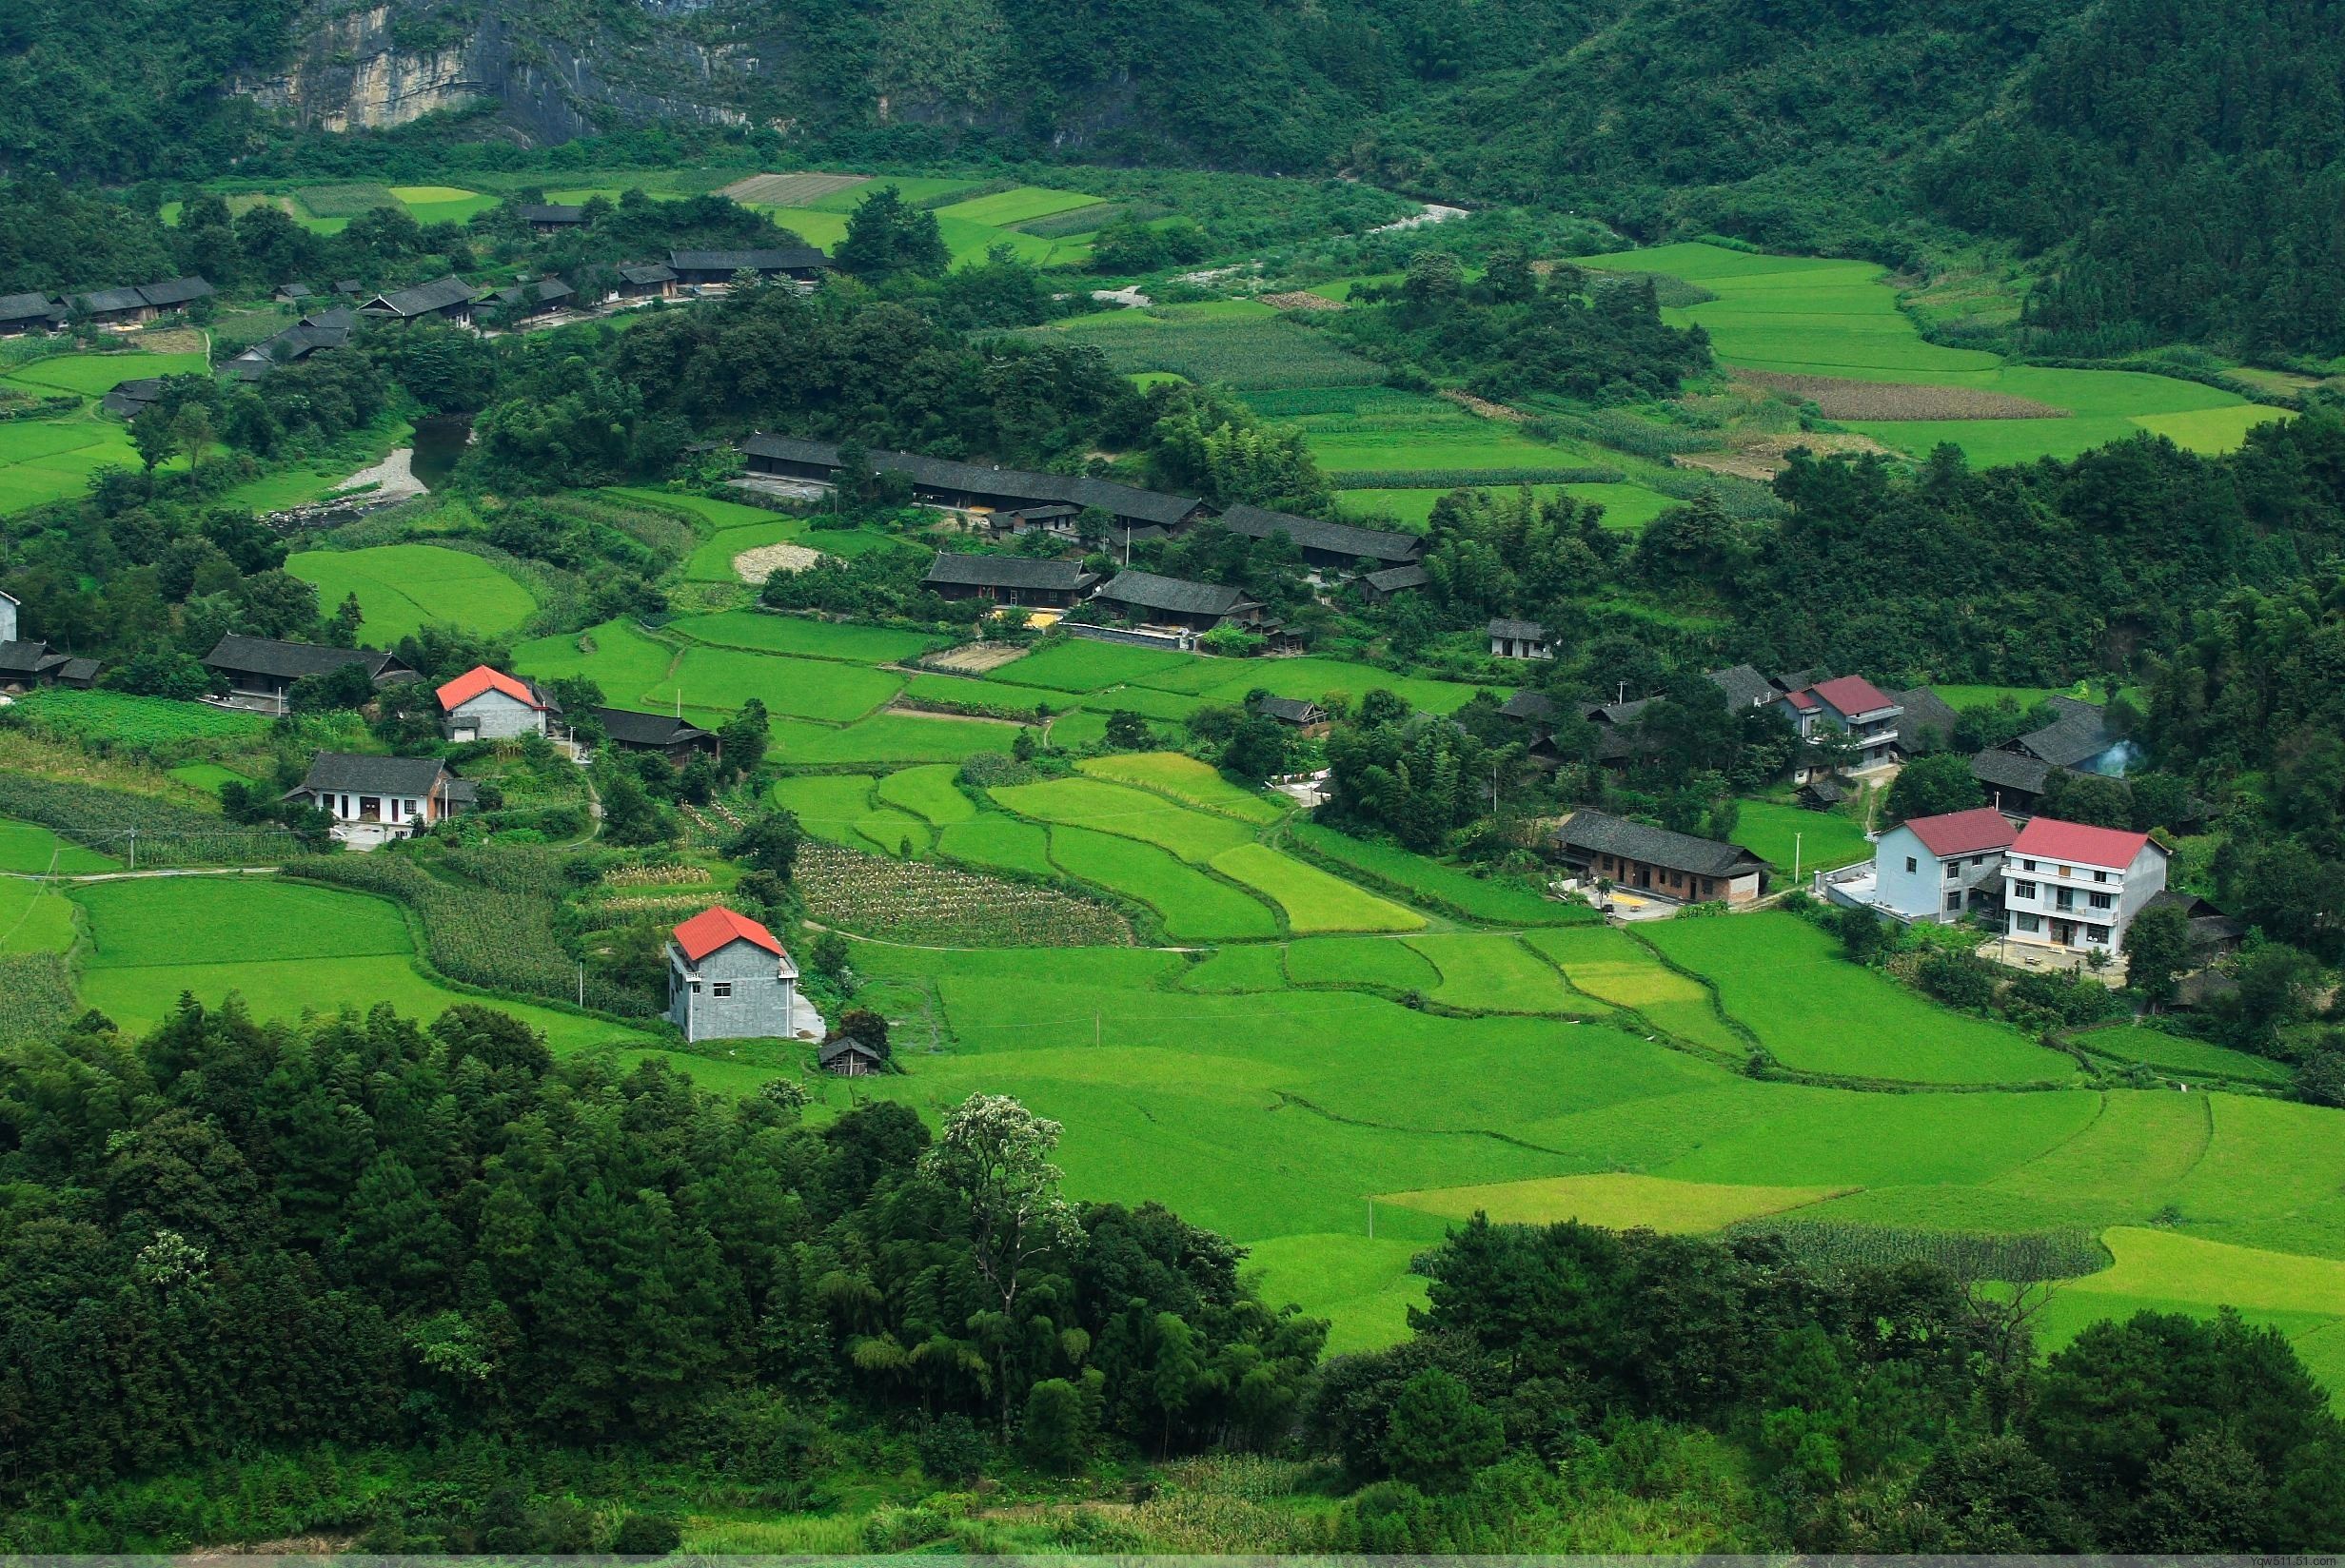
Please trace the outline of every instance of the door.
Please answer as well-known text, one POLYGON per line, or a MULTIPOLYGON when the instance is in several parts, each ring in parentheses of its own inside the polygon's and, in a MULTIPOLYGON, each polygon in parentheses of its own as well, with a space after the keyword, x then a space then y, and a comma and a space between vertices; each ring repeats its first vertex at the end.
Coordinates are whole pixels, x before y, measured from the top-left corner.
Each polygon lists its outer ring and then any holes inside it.
POLYGON ((2076 921, 2056 919, 2051 922, 2051 930, 2054 941, 2059 946, 2066 947, 2075 945, 2075 939, 2077 925, 2076 921))

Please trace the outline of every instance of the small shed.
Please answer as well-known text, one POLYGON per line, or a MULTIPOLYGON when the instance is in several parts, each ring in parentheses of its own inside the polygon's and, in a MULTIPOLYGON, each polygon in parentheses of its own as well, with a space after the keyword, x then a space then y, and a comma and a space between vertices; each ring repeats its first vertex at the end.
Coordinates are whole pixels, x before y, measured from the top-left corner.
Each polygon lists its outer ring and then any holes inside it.
POLYGON ((825 1041, 818 1051, 818 1064, 823 1071, 838 1076, 851 1077, 877 1075, 886 1070, 886 1060, 869 1044, 853 1036, 843 1034, 825 1041))

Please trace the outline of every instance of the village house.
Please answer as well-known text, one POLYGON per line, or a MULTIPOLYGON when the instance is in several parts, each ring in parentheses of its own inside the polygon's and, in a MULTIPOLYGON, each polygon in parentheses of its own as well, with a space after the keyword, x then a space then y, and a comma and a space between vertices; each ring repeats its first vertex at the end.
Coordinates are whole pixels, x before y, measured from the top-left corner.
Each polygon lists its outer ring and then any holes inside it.
POLYGON ((1730 711, 1738 713, 1747 710, 1764 708, 1781 698, 1782 691, 1774 681, 1746 663, 1705 672, 1704 677, 1719 688, 1730 711))
POLYGON ((2017 737, 2004 749, 2071 772, 2113 777, 2121 776, 2131 756, 2131 744, 2109 732, 2101 707, 2065 695, 2046 699, 2059 715, 2052 723, 2017 737))
POLYGON ((617 268, 615 286, 606 294, 606 303, 676 298, 680 291, 680 283, 674 270, 662 263, 624 265, 617 268))
POLYGON ((227 363, 224 373, 242 381, 258 382, 280 365, 303 362, 319 351, 347 346, 357 328, 357 315, 347 308, 336 307, 306 314, 295 324, 247 348, 227 363))
POLYGON ((811 1031, 803 1028, 812 1009, 801 1009, 797 994, 798 967, 765 925, 721 906, 713 907, 675 927, 667 947, 669 1016, 688 1041, 748 1038, 792 1038, 820 1029, 818 1017, 811 1031))
POLYGON ((1250 698, 1247 705, 1251 713, 1299 730, 1306 736, 1325 735, 1330 728, 1330 715, 1322 704, 1307 699, 1287 697, 1264 693, 1250 698))
POLYGON ((312 290, 305 284, 293 282, 279 285, 273 292, 272 303, 305 308, 315 297, 312 290))
POLYGON ((69 297, 70 304, 95 325, 114 329, 124 329, 151 322, 216 293, 215 289, 202 278, 189 276, 147 284, 92 290, 69 297))
POLYGON ((20 692, 37 685, 58 684, 86 690, 94 683, 100 668, 98 660, 53 652, 44 640, 20 637, 20 600, 0 590, 0 691, 20 692))
POLYGON ((1410 563, 1370 572, 1358 578, 1356 586, 1362 598, 1371 604, 1389 603, 1400 594, 1420 589, 1431 580, 1426 569, 1420 564, 1410 563))
POLYGON ((2016 816, 2031 816, 2049 787, 2051 777, 2058 770, 2040 759, 2004 749, 1986 749, 1971 757, 1970 772, 1985 792, 1991 806, 2016 816))
POLYGON ((786 277, 802 284, 815 284, 833 266, 829 255, 817 246, 793 246, 735 249, 671 249, 665 262, 680 284, 703 287, 729 285, 738 273, 748 272, 764 279, 786 277))
POLYGON ((352 663, 362 664, 377 688, 417 679, 416 672, 394 656, 372 649, 343 649, 229 634, 223 637, 202 662, 227 684, 225 705, 273 714, 288 713, 287 695, 293 683, 303 678, 325 675, 352 663))
POLYGON ((1258 540, 1283 536, 1292 540, 1306 564, 1317 572, 1350 573, 1415 563, 1423 552, 1423 539, 1412 534, 1364 528, 1271 511, 1237 503, 1227 508, 1216 520, 1232 532, 1258 540))
POLYGON ((1971 911, 2000 904, 2004 853, 2018 835, 2013 824, 1995 809, 1983 807, 1909 820, 1884 833, 1876 845, 1870 903, 1907 922, 1954 923, 1971 911))
POLYGON ((161 400, 164 390, 163 379, 155 377, 132 378, 117 383, 101 399, 100 407, 103 412, 128 421, 133 421, 152 407, 161 400))
POLYGON ((354 850, 366 851, 423 831, 474 801, 474 786, 457 778, 440 759, 319 752, 302 784, 285 794, 284 799, 304 801, 333 817, 332 837, 354 850))
POLYGON ((1655 827, 1585 808, 1572 813, 1549 836, 1556 857, 1586 877, 1602 879, 1620 889, 1672 901, 1749 904, 1764 895, 1769 872, 1766 862, 1742 847, 1655 827))
POLYGON ((547 277, 525 283, 519 283, 495 290, 482 303, 503 313, 506 320, 517 323, 532 320, 567 308, 576 302, 576 290, 559 277, 547 277))
MULTIPOLYGON (((1111 519, 1109 544, 1127 549, 1132 542, 1170 537, 1204 515, 1204 503, 1196 498, 1175 496, 1086 476, 1052 475, 875 448, 865 455, 871 472, 904 474, 920 501, 984 517, 1051 504, 1097 509, 1111 519)), ((835 485, 841 464, 837 443, 759 433, 739 443, 746 468, 752 472, 835 485)))
POLYGON ((995 511, 983 517, 982 522, 995 536, 1014 538, 1038 532, 1071 544, 1080 542, 1082 508, 1064 502, 1044 502, 1007 510, 995 511))
MULTIPOLYGON (((1861 676, 1842 676, 1786 691, 1780 702, 1796 734, 1812 744, 1831 730, 1848 736, 1856 749, 1850 771, 1862 772, 1884 767, 1896 760, 1902 708, 1887 695, 1861 676)), ((1797 784, 1836 770, 1794 756, 1791 780, 1797 784)))
POLYGON ((2011 942, 2056 950, 2116 954, 2134 917, 2165 889, 2167 853, 2145 833, 2081 825, 2038 815, 2021 828, 2004 857, 2002 901, 2006 913, 2005 934, 2011 942))
POLYGON ((696 755, 717 759, 721 757, 721 737, 677 716, 606 707, 596 707, 588 710, 594 720, 601 726, 609 744, 622 751, 659 752, 673 765, 680 768, 696 755))
POLYGON ((359 307, 362 316, 406 324, 428 321, 455 326, 471 326, 480 291, 460 277, 449 275, 432 282, 377 295, 359 307))
POLYGON ((39 292, 21 292, 0 296, 0 337, 13 337, 31 330, 51 331, 66 320, 68 310, 47 294, 39 292))
POLYGON ((1888 694, 1901 709, 1897 726, 1899 752, 1909 758, 1949 747, 1960 715, 1932 688, 1921 687, 1905 691, 1892 691, 1888 694))
POLYGON ((548 205, 522 205, 516 208, 516 217, 529 225, 533 232, 542 235, 567 231, 584 226, 587 220, 583 206, 552 204, 548 205))
POLYGON ((562 712, 553 698, 534 683, 481 664, 439 686, 436 695, 443 712, 442 729, 451 743, 511 738, 529 734, 546 735, 550 717, 562 712))
POLYGON ((975 599, 1005 605, 1063 610, 1072 606, 1099 581, 1098 575, 1084 570, 1078 561, 940 552, 934 559, 924 581, 926 586, 940 597, 956 600, 975 599))
POLYGON ((1247 626, 1261 622, 1264 607, 1235 588, 1172 578, 1128 568, 1092 593, 1092 601, 1141 624, 1173 626, 1203 633, 1225 624, 1247 626))
POLYGON ((1488 626, 1490 657, 1506 658, 1542 660, 1553 658, 1548 629, 1535 621, 1502 617, 1490 619, 1488 626))

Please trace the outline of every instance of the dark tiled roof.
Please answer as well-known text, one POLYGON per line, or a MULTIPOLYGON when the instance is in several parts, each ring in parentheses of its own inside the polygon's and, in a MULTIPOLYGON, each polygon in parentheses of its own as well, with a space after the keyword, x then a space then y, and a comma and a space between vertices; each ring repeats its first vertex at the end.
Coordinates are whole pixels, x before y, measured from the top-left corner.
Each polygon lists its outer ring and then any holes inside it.
POLYGON ((1515 693, 1500 707, 1499 712, 1503 716, 1532 721, 1547 721, 1555 715, 1555 705, 1549 696, 1538 691, 1523 690, 1515 693))
POLYGON ((1385 569, 1368 574, 1361 579, 1377 591, 1388 594, 1424 586, 1430 580, 1429 574, 1423 566, 1412 563, 1385 569))
POLYGON ((214 295, 216 290, 201 277, 188 276, 143 285, 137 290, 148 304, 158 308, 170 308, 214 295))
POLYGON ((84 657, 67 657, 55 670, 56 678, 68 684, 86 684, 95 679, 101 668, 99 659, 84 657))
POLYGON ((496 290, 492 297, 497 304, 507 307, 524 304, 551 304, 573 297, 576 291, 560 278, 547 278, 525 284, 517 284, 496 290))
POLYGON ((154 403, 162 395, 163 385, 161 378, 135 378, 116 384, 101 401, 101 409, 126 419, 134 418, 154 403))
POLYGON ((2049 700, 2062 715, 2057 721, 2021 736, 2014 743, 2030 755, 2057 767, 2073 767, 2109 749, 2118 742, 2107 730, 2101 709, 2075 698, 2056 697, 2049 700))
POLYGON ((1838 804, 1846 798, 1846 791, 1841 784, 1831 778, 1813 778, 1800 788, 1798 794, 1827 806, 1838 804))
POLYGON ((2052 769, 2050 764, 2011 751, 1988 750, 1977 754, 1971 760, 1971 774, 1983 785, 2035 794, 2042 793, 2052 769))
POLYGON ((296 282, 280 285, 276 291, 278 297, 289 301, 298 301, 309 298, 312 292, 305 284, 296 282))
POLYGON ((228 672, 260 674, 278 678, 295 679, 323 675, 353 662, 364 664, 372 677, 405 670, 405 666, 389 654, 374 650, 341 649, 230 634, 223 637, 203 661, 207 667, 228 672))
POLYGON ((1232 532, 1254 539, 1267 539, 1284 533, 1300 548, 1395 563, 1413 562, 1422 552, 1423 542, 1417 536, 1398 532, 1368 529, 1236 504, 1225 510, 1217 520, 1232 532))
POLYGON ((30 676, 36 673, 49 656, 46 641, 30 639, 18 639, 0 643, 0 676, 30 676))
MULTIPOLYGON (((987 496, 1019 503, 1053 502, 1097 507, 1121 519, 1133 519, 1145 523, 1179 524, 1198 509, 1199 500, 1093 478, 1045 474, 877 448, 867 454, 873 472, 903 472, 917 486, 935 491, 987 496)), ((760 433, 739 442, 744 455, 837 469, 839 450, 838 443, 760 433)))
POLYGON ((617 271, 622 281, 632 284, 642 284, 674 282, 678 276, 672 267, 660 263, 621 265, 617 271))
POLYGON ((596 707, 588 710, 613 741, 625 744, 663 747, 689 742, 704 736, 710 733, 678 717, 606 707, 596 707))
POLYGON ((437 757, 402 757, 339 753, 318 753, 298 793, 355 793, 424 796, 446 770, 437 757))
POLYGON ((1606 853, 1705 877, 1724 877, 1763 868, 1764 862, 1741 847, 1647 825, 1584 808, 1555 831, 1554 841, 1564 850, 1606 853))
POLYGON ((535 224, 582 224, 585 220, 584 207, 581 206, 563 205, 523 205, 517 209, 520 219, 535 224))
POLYGON ((377 296, 366 307, 403 318, 408 318, 443 311, 461 304, 467 304, 475 299, 478 291, 460 277, 450 275, 432 282, 377 296))
POLYGON ((1737 710, 1763 705, 1780 696, 1771 680, 1752 666, 1745 663, 1705 673, 1705 676, 1724 694, 1729 707, 1737 710))
POLYGON ((1079 561, 944 552, 937 554, 926 577, 926 582, 951 585, 990 586, 1075 592, 1096 580, 1095 575, 1084 571, 1079 561))
POLYGON ((25 292, 0 296, 0 323, 37 319, 53 319, 59 312, 59 306, 47 295, 37 292, 25 292))
POLYGON ((1510 638, 1518 640, 1545 640, 1548 635, 1546 627, 1534 621, 1502 617, 1489 620, 1488 630, 1488 636, 1497 638, 1510 638))
POLYGON ((671 250, 666 264, 680 273, 690 271, 716 271, 729 274, 744 270, 762 272, 827 268, 831 264, 828 254, 817 246, 800 246, 710 250, 671 250))
POLYGON ((1322 721, 1326 716, 1325 711, 1319 704, 1304 699, 1287 697, 1265 694, 1251 704, 1253 711, 1261 715, 1294 724, 1308 724, 1322 721))
POLYGON ((1190 615, 1227 616, 1248 601, 1240 589, 1160 576, 1147 572, 1126 569, 1096 592, 1094 598, 1145 609, 1190 615))
POLYGON ((841 1035, 823 1042, 818 1049, 818 1065, 825 1070, 832 1070, 849 1060, 858 1059, 875 1068, 883 1066, 885 1060, 877 1049, 854 1036, 841 1035))
POLYGON ((92 315, 143 308, 148 304, 139 289, 132 285, 93 290, 72 296, 72 303, 92 315))
POLYGON ((1920 749, 1925 735, 1934 734, 1941 744, 1949 737, 1959 719, 1957 713, 1932 688, 1923 687, 1891 694, 1902 709, 1898 723, 1900 744, 1909 753, 1920 749))

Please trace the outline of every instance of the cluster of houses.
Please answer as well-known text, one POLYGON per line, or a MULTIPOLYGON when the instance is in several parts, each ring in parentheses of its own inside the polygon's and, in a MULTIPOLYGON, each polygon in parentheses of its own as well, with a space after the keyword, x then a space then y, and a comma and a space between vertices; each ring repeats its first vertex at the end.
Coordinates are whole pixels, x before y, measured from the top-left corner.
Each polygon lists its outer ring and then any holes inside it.
POLYGON ((111 330, 127 330, 182 311, 198 301, 214 296, 216 289, 201 277, 187 276, 134 285, 120 285, 68 294, 60 298, 37 290, 0 296, 0 338, 58 329, 77 318, 94 326, 111 330))
MULTIPOLYGON (((719 294, 743 274, 765 280, 785 279, 800 286, 812 286, 833 264, 819 247, 800 245, 731 249, 671 249, 665 261, 621 265, 600 304, 614 304, 719 294)), ((491 312, 509 323, 526 323, 575 308, 582 303, 577 288, 559 277, 547 276, 497 288, 481 287, 452 274, 430 282, 375 295, 358 306, 360 316, 403 325, 424 322, 471 328, 481 314, 491 312)), ((541 207, 523 211, 559 212, 571 209, 541 207)))
POLYGON ((37 685, 57 685, 84 688, 93 685, 101 668, 96 659, 75 657, 53 649, 43 639, 23 637, 20 626, 21 601, 0 590, 0 693, 20 693, 37 685))

